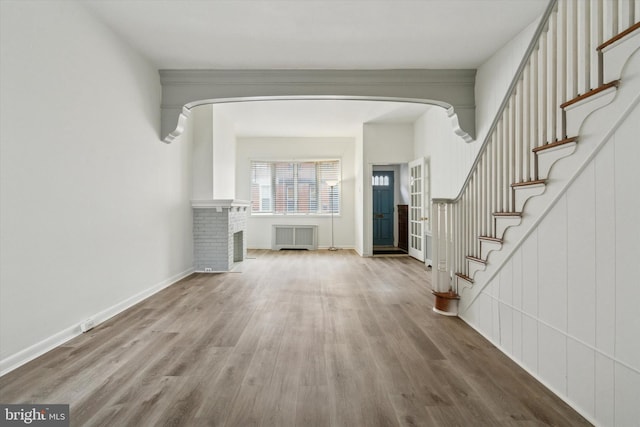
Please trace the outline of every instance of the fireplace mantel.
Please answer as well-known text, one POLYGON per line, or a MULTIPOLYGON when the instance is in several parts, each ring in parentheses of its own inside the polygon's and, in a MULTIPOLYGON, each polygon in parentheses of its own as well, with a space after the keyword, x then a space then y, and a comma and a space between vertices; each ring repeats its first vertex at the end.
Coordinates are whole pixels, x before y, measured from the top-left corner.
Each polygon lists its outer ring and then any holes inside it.
POLYGON ((233 199, 209 199, 207 200, 191 200, 191 204, 192 208, 243 208, 247 209, 250 205, 249 201, 233 199))

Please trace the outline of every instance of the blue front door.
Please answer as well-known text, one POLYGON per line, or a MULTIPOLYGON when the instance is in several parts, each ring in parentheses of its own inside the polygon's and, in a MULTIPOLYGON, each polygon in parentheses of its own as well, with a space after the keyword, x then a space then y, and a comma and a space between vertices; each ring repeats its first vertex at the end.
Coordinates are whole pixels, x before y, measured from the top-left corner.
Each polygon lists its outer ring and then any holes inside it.
POLYGON ((374 171, 372 180, 373 188, 373 246, 392 246, 394 241, 394 221, 393 217, 394 211, 394 173, 391 171, 374 171))

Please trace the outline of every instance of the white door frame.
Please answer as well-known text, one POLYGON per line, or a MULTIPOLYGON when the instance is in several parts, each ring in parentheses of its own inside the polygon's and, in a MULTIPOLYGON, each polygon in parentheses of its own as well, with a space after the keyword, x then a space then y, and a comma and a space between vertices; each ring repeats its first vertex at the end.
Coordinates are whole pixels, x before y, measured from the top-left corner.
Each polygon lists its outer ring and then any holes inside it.
POLYGON ((427 219, 424 214, 425 210, 425 193, 424 189, 425 179, 425 158, 419 158, 409 163, 410 188, 409 221, 409 255, 421 261, 425 262, 425 222, 427 219))

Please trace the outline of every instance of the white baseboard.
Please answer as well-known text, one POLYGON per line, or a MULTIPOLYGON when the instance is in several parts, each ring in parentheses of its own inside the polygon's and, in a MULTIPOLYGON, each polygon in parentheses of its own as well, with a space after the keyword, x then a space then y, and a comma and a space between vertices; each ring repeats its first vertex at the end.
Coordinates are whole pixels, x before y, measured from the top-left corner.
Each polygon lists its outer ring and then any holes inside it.
MULTIPOLYGON (((4 375, 14 370, 28 362, 61 345, 82 333, 80 324, 87 319, 80 319, 78 323, 66 328, 47 338, 5 358, 0 361, 0 376, 4 375)), ((118 303, 89 317, 93 319, 96 326, 173 284, 186 277, 194 272, 194 268, 192 267, 169 278, 118 303)))

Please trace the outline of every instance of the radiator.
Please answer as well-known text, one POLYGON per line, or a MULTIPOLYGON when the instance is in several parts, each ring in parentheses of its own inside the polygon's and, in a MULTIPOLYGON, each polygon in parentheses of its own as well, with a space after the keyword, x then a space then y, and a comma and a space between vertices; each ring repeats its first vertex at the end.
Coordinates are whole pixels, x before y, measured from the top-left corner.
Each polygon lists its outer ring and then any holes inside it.
POLYGON ((307 249, 312 250, 317 249, 317 225, 272 225, 272 250, 289 249, 307 249))

